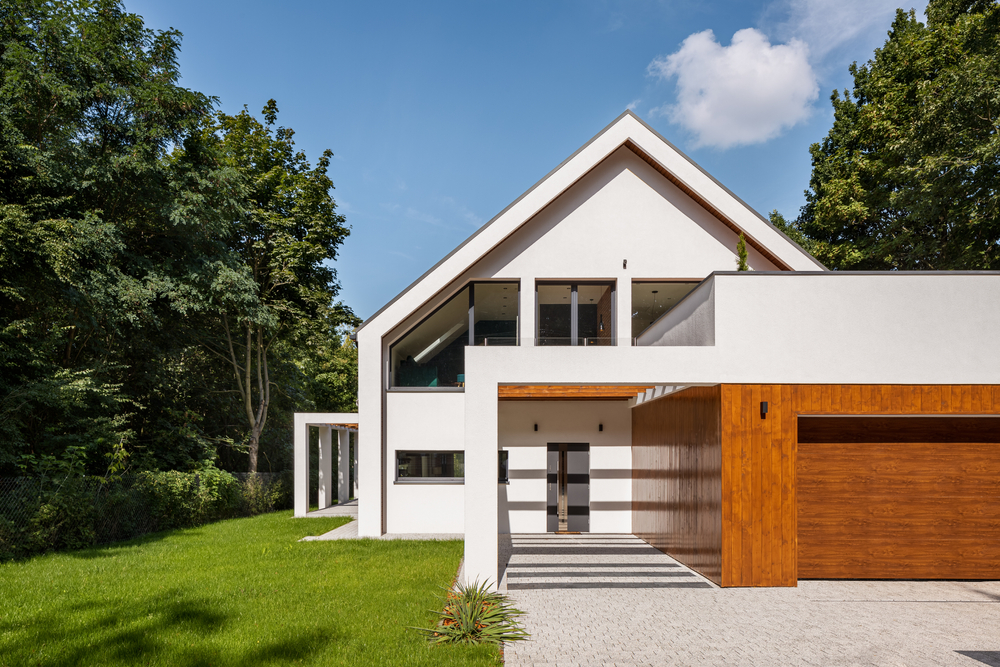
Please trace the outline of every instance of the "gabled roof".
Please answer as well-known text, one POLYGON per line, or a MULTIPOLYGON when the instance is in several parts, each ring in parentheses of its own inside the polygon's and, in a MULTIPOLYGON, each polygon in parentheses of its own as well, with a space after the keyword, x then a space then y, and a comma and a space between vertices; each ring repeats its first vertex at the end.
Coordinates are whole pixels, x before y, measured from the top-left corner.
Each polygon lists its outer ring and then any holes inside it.
MULTIPOLYGON (((735 233, 743 233, 747 243, 782 270, 826 270, 824 266, 718 181, 630 110, 626 111, 438 262, 358 327, 355 332, 365 328, 413 290, 427 281, 427 294, 416 307, 431 298, 572 186, 614 152, 623 147, 633 152, 735 233)), ((389 325, 394 326, 413 311, 415 307, 402 314, 389 325)))

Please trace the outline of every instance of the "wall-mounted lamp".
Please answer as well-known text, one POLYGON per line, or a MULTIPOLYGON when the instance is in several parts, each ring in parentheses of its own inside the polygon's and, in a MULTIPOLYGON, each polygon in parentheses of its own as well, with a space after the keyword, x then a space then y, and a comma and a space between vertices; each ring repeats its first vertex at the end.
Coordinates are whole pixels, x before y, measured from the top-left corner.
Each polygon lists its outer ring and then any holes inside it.
POLYGON ((760 414, 762 419, 766 419, 767 411, 768 413, 768 402, 763 400, 760 404, 760 414))
POLYGON ((598 429, 601 433, 603 430, 603 424, 599 424, 599 427, 598 429))
POLYGON ((627 269, 627 259, 623 259, 623 269, 627 269))
POLYGON ((538 423, 534 424, 534 431, 538 431, 538 423))

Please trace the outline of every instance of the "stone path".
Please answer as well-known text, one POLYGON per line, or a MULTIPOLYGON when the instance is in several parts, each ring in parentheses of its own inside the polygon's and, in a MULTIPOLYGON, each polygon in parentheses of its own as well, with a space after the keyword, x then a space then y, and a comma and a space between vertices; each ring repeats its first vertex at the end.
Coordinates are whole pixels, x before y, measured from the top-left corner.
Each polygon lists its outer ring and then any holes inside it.
POLYGON ((507 667, 530 665, 670 665, 781 666, 785 665, 964 666, 1000 665, 1000 582, 916 582, 802 581, 797 588, 721 589, 630 535, 513 535, 513 553, 502 583, 517 607, 528 613, 524 621, 533 639, 505 647, 507 667))

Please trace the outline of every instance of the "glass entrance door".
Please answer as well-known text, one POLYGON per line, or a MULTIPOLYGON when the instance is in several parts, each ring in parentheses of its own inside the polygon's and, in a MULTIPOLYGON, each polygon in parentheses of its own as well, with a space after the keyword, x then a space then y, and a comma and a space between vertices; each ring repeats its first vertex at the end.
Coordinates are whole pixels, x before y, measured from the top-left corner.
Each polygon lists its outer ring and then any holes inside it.
POLYGON ((547 532, 589 532, 589 444, 577 443, 549 443, 547 455, 547 532))

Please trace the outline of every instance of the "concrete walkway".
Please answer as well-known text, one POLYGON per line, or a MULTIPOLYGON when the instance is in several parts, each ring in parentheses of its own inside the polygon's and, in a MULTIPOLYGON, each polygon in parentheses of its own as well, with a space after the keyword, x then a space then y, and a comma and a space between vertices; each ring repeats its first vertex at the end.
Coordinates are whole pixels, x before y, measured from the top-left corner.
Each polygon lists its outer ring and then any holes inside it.
POLYGON ((299 541, 319 541, 361 539, 398 540, 464 540, 464 534, 431 534, 427 533, 415 534, 404 533, 400 534, 386 534, 376 538, 358 538, 358 523, 356 519, 322 535, 302 537, 299 541))
POLYGON ((515 606, 528 613, 524 621, 533 639, 505 647, 507 667, 530 665, 709 665, 774 667, 787 665, 964 666, 1000 665, 1000 582, 912 582, 802 581, 797 588, 720 589, 631 535, 513 535, 513 553, 504 581, 515 606))
POLYGON ((339 503, 326 508, 309 512, 305 516, 305 518, 315 518, 343 516, 348 516, 353 517, 356 521, 358 514, 358 500, 355 499, 341 504, 339 503))

